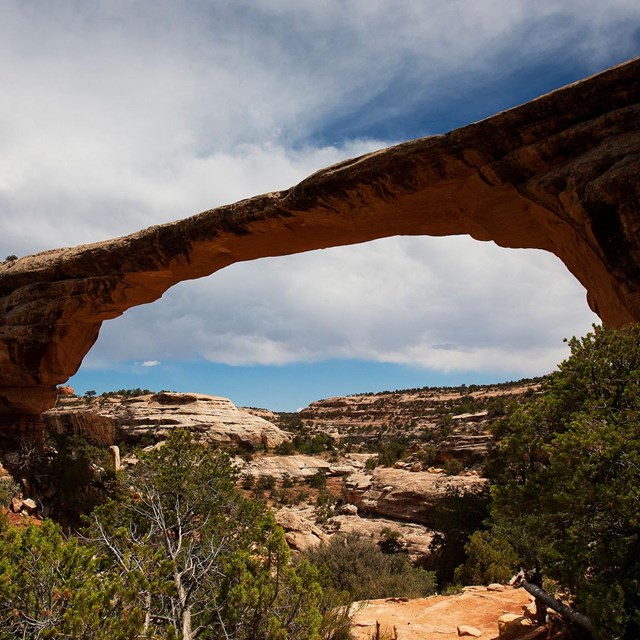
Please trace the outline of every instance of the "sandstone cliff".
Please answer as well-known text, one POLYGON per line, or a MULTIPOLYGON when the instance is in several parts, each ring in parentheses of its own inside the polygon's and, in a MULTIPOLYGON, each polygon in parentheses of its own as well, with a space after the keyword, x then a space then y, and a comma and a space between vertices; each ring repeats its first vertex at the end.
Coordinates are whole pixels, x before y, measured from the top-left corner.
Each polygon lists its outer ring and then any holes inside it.
POLYGON ((373 445, 399 438, 406 442, 429 442, 434 446, 441 461, 451 458, 459 460, 466 466, 481 464, 486 457, 491 440, 490 424, 505 401, 538 392, 540 381, 523 382, 441 388, 422 388, 359 394, 315 401, 297 414, 301 422, 312 430, 319 430, 336 439, 367 445, 373 445))
POLYGON ((398 469, 378 467, 374 470, 373 475, 358 472, 346 479, 344 487, 345 496, 348 502, 357 506, 359 511, 364 514, 373 514, 394 519, 429 525, 432 521, 432 515, 437 508, 439 502, 452 490, 472 490, 481 488, 487 481, 475 475, 457 476, 448 476, 441 473, 414 472, 398 469))
POLYGON ((466 234, 507 247, 543 249, 555 253, 586 288, 590 305, 606 324, 617 325, 640 319, 640 220, 638 213, 640 185, 640 59, 636 59, 523 105, 444 135, 416 140, 341 163, 314 174, 290 190, 262 195, 122 238, 69 249, 58 249, 0 264, 0 416, 5 428, 38 429, 38 415, 55 403, 55 387, 72 376, 95 341, 103 321, 116 317, 132 306, 152 302, 179 281, 206 276, 235 262, 355 243, 395 235, 439 235, 466 234))
POLYGON ((158 441, 165 438, 170 429, 185 428, 196 434, 199 439, 212 444, 238 446, 249 448, 263 447, 274 448, 290 436, 268 421, 236 408, 232 402, 225 398, 193 393, 160 393, 124 399, 120 398, 97 398, 89 403, 77 398, 62 398, 56 407, 43 414, 46 427, 50 432, 78 434, 97 444, 110 445, 120 441, 136 442, 142 439, 146 441, 158 441))

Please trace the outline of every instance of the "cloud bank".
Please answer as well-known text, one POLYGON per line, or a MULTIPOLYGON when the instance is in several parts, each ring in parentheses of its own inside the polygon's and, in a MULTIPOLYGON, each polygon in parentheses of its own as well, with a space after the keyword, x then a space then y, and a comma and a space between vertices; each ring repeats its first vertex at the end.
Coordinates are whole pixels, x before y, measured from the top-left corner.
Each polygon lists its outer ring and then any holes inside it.
MULTIPOLYGON (((412 137, 445 131, 631 57, 639 45, 640 4, 629 0, 594 1, 456 0, 449 1, 329 0, 320 3, 292 0, 63 2, 31 3, 14 0, 0 5, 0 71, 4 87, 0 110, 0 255, 23 254, 113 237, 267 191, 287 188, 322 166, 412 137)), ((550 369, 563 353, 561 338, 586 331, 594 316, 587 310, 582 289, 553 257, 534 252, 512 252, 462 238, 387 239, 366 245, 233 266, 205 281, 182 284, 151 307, 133 310, 106 326, 86 367, 108 367, 115 362, 202 358, 232 364, 284 364, 338 358, 404 363, 445 371, 458 368, 532 373, 550 369)))

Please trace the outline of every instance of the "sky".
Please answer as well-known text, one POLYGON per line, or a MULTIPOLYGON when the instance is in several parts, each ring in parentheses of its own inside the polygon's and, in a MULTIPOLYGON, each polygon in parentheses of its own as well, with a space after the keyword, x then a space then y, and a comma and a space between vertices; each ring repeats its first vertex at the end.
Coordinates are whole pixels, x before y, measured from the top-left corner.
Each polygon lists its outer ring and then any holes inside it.
MULTIPOLYGON (((635 0, 302 0, 2 0, 0 10, 0 258, 112 238, 261 193, 287 188, 328 164, 414 138, 438 134, 481 119, 640 54, 640 4, 635 0)), ((568 354, 563 338, 585 334, 597 319, 588 309, 583 288, 553 255, 531 250, 509 250, 461 236, 445 238, 390 238, 365 244, 232 265, 205 279, 178 284, 154 304, 137 307, 104 324, 97 342, 70 383, 78 393, 140 387, 223 395, 239 405, 294 411, 315 400, 336 395, 414 387, 496 382, 547 374, 568 354)))

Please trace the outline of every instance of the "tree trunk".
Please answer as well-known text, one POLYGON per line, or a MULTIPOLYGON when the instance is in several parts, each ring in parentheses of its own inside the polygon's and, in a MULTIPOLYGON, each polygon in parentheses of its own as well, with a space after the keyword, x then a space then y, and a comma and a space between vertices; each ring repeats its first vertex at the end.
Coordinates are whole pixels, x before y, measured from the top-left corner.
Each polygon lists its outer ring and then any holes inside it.
POLYGON ((191 614, 190 607, 187 602, 187 595, 179 573, 174 573, 174 581, 176 586, 179 602, 182 626, 182 640, 193 640, 191 614))
POLYGON ((554 598, 539 587, 524 580, 523 579, 522 585, 525 590, 536 598, 536 602, 539 599, 546 605, 562 615, 566 619, 580 626, 592 635, 593 627, 589 618, 582 614, 577 612, 558 600, 554 598))

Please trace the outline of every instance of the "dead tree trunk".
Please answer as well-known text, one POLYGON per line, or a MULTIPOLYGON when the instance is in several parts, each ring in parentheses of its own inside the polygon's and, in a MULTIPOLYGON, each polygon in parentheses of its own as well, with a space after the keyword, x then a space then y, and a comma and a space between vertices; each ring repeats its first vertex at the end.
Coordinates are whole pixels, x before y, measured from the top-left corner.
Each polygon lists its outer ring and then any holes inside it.
POLYGON ((538 586, 522 579, 522 585, 524 589, 538 600, 542 601, 545 605, 557 612, 566 619, 580 626, 591 634, 593 634, 593 627, 588 617, 580 613, 575 611, 560 601, 548 594, 538 586))

